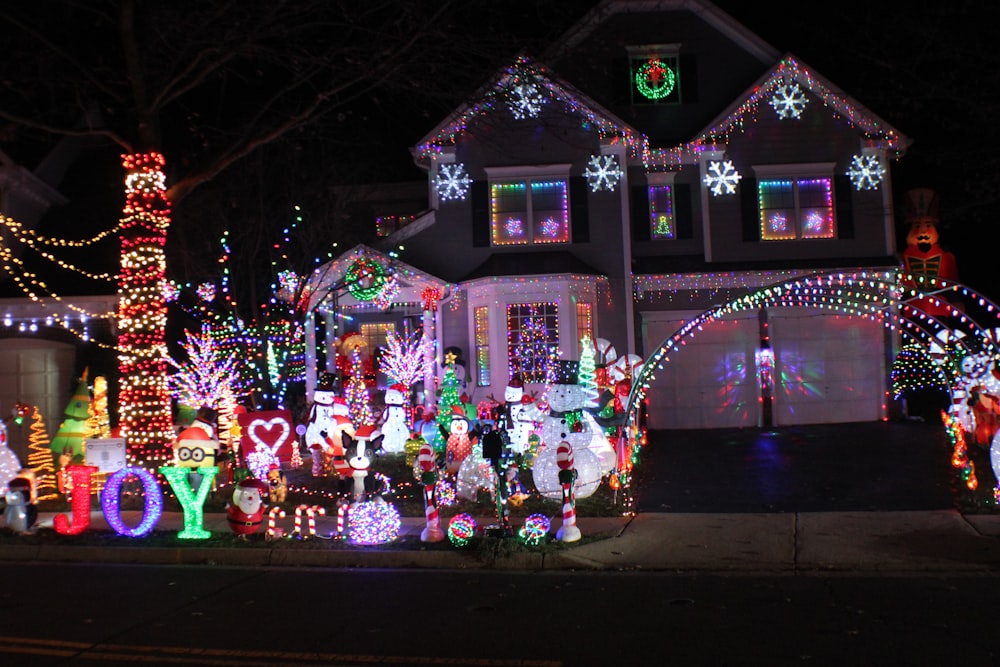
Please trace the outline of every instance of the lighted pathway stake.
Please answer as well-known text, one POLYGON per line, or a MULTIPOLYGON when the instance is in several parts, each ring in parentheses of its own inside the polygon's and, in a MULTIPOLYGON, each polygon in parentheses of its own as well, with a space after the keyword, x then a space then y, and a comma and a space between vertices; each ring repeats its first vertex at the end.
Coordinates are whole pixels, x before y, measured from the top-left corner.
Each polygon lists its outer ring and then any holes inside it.
POLYGON ((418 462, 422 471, 421 480, 424 485, 424 493, 426 525, 422 531, 420 538, 422 542, 439 542, 445 540, 445 534, 440 525, 440 520, 435 497, 435 490, 437 475, 433 449, 430 444, 425 443, 420 447, 417 457, 418 462))
POLYGON ((564 542, 572 542, 580 540, 582 536, 581 532, 576 523, 576 515, 574 493, 573 489, 576 476, 572 446, 567 442, 563 441, 557 446, 556 459, 559 469, 559 480, 562 486, 563 508, 563 522, 556 535, 556 540, 564 542))

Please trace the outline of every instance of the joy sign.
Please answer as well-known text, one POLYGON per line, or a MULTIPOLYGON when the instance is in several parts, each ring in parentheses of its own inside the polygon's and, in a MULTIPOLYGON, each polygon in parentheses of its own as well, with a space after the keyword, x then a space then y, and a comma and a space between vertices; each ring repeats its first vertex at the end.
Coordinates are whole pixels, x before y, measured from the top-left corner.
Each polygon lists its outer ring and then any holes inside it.
POLYGON ((240 446, 243 457, 248 457, 254 453, 269 455, 284 464, 288 464, 292 457, 293 443, 292 414, 287 410, 263 411, 243 413, 238 415, 238 421, 242 434, 240 446))

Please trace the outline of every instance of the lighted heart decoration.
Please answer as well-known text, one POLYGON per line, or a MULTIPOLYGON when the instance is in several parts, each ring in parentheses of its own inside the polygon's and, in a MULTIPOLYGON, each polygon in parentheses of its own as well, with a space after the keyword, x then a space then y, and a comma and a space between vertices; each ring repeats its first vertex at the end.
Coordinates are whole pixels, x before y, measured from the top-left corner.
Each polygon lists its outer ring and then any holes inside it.
POLYGON ((238 421, 241 429, 242 437, 241 448, 245 457, 254 452, 267 453, 276 458, 282 463, 286 463, 290 461, 292 453, 292 417, 290 411, 261 411, 238 415, 238 421))

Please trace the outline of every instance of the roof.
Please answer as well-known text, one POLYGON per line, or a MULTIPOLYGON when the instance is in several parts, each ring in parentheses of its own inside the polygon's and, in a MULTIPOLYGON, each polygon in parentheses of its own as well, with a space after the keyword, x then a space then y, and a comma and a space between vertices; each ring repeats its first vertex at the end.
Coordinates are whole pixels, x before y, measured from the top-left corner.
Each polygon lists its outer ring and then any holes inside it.
POLYGON ((767 106, 765 100, 773 95, 778 88, 785 85, 797 84, 819 98, 832 115, 843 118, 852 126, 859 128, 873 147, 878 147, 900 158, 912 141, 899 131, 792 55, 788 53, 755 82, 726 109, 713 120, 691 142, 669 149, 651 149, 644 158, 647 168, 669 168, 696 162, 701 152, 719 146, 724 147, 732 133, 742 133, 744 126, 755 121, 760 106, 767 106))
POLYGON ((568 251, 545 251, 537 252, 494 253, 462 279, 462 282, 488 277, 536 275, 569 274, 596 275, 602 277, 603 273, 587 264, 568 251))
POLYGON ((640 155, 648 149, 645 136, 569 84, 554 77, 541 65, 522 55, 512 64, 495 75, 467 101, 425 135, 411 151, 418 165, 425 167, 439 154, 454 144, 476 119, 496 111, 515 88, 534 85, 545 94, 547 102, 562 104, 567 112, 578 116, 603 138, 626 142, 632 155, 640 155))

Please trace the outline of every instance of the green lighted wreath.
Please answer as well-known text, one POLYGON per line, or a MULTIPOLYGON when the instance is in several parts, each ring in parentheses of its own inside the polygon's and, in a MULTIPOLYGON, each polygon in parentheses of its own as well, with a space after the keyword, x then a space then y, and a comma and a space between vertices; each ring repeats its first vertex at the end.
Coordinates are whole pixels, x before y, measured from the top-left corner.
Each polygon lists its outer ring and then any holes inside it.
POLYGON ((380 294, 384 288, 387 279, 384 267, 379 263, 366 258, 360 258, 350 265, 345 275, 345 283, 350 294, 359 301, 370 301, 380 294))
POLYGON ((640 66, 635 75, 635 83, 639 92, 645 97, 652 100, 664 98, 674 90, 676 78, 673 70, 658 59, 652 59, 640 66))

